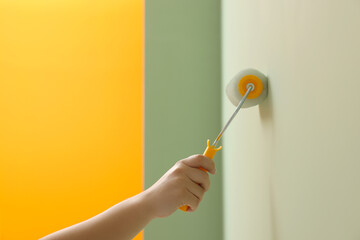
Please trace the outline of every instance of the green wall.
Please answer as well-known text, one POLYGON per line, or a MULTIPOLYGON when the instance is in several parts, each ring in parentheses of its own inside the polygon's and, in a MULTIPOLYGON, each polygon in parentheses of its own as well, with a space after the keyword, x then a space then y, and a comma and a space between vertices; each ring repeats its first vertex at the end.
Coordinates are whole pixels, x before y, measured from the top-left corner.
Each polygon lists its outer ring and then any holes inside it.
MULTIPOLYGON (((207 138, 214 139, 221 127, 221 108, 220 33, 220 0, 202 0, 194 1, 186 0, 170 1, 153 0, 145 2, 145 168, 145 188, 149 187, 169 169, 175 162, 192 154, 203 153, 207 138)), ((222 239, 222 176, 221 151, 215 158, 218 172, 216 176, 211 177, 212 184, 197 212, 193 213, 185 213, 180 210, 168 218, 157 219, 147 226, 145 230, 145 240, 192 239, 217 240, 222 239)))

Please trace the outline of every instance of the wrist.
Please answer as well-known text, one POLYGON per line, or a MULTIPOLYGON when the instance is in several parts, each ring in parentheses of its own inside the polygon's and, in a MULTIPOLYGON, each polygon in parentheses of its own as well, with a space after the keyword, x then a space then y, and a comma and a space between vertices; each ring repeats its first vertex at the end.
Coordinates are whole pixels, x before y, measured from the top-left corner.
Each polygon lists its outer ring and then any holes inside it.
POLYGON ((137 207, 142 213, 142 215, 150 221, 155 218, 157 217, 155 210, 151 201, 151 199, 150 194, 146 191, 143 192, 135 196, 136 197, 136 201, 137 207))

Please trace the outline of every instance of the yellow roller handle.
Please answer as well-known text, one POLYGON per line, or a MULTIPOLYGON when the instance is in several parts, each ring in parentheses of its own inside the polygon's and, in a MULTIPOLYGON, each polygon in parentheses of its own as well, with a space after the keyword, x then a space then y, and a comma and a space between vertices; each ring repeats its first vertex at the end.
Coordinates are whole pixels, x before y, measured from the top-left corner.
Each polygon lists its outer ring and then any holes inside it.
MULTIPOLYGON (((223 147, 221 146, 218 148, 214 148, 210 145, 210 141, 208 138, 207 143, 207 147, 204 152, 203 155, 210 158, 211 160, 215 156, 216 152, 220 150, 223 147)), ((183 207, 182 205, 179 209, 186 212, 189 208, 189 206, 185 205, 183 207)), ((208 171, 200 167, 200 169, 206 172, 208 171)))

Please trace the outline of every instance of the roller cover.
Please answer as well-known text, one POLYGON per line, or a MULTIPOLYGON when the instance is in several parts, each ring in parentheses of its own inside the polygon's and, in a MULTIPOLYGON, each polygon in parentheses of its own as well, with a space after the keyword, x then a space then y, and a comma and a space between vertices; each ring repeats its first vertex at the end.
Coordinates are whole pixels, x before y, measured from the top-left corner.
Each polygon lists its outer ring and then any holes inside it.
MULTIPOLYGON (((254 98, 247 98, 242 107, 243 108, 248 108, 257 105, 263 101, 264 101, 267 96, 268 88, 268 80, 266 76, 258 70, 249 68, 241 71, 234 76, 228 84, 226 88, 226 93, 230 101, 236 106, 237 106, 243 97, 239 90, 239 82, 241 86, 241 79, 243 83, 245 79, 247 83, 251 83, 252 79, 254 79, 254 85, 257 86, 256 84, 256 80, 260 79, 260 80, 262 84, 262 89, 261 94, 254 98)), ((255 90, 259 90, 256 87, 255 88, 255 90)), ((250 96, 251 92, 249 95, 250 96)))

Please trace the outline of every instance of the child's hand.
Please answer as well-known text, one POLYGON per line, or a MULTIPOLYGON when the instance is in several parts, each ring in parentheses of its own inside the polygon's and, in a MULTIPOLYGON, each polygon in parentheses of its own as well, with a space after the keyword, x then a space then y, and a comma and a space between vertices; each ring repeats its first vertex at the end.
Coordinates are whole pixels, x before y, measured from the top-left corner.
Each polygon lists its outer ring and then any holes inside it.
POLYGON ((216 171, 214 162, 209 158, 202 155, 194 155, 179 161, 152 186, 145 191, 121 202, 115 205, 103 212, 87 220, 58 231, 42 238, 42 240, 48 240, 59 239, 68 240, 75 239, 79 240, 116 239, 133 239, 136 235, 142 229, 154 218, 168 216, 184 205, 188 205, 190 212, 195 211, 203 197, 204 193, 209 189, 210 182, 208 173, 199 169, 200 167, 206 170, 212 174, 216 171))
POLYGON ((207 157, 202 155, 194 155, 179 161, 167 172, 153 185, 143 193, 143 196, 156 217, 165 217, 170 215, 183 205, 189 205, 189 212, 195 211, 203 197, 204 193, 210 188, 210 181, 208 173, 199 169, 200 167, 207 170, 210 174, 215 174, 216 171, 214 161, 207 157))

